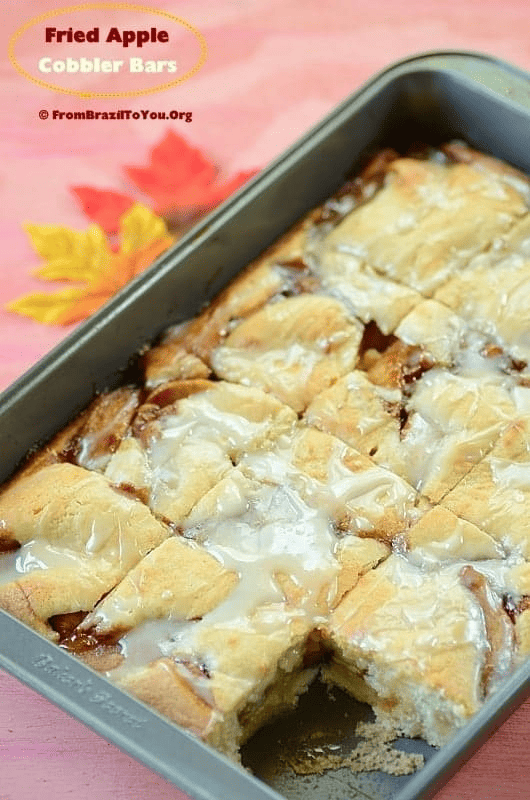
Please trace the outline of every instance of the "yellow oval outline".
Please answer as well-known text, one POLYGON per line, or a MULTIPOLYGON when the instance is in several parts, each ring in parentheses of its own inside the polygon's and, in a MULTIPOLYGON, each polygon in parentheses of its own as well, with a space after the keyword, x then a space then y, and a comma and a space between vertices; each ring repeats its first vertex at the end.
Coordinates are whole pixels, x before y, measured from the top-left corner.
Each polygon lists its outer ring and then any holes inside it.
POLYGON ((33 83, 47 89, 65 94, 74 95, 85 99, 100 98, 117 98, 138 97, 160 92, 178 85, 182 83, 191 77, 203 67, 208 55, 208 49, 204 36, 187 21, 168 12, 158 9, 126 3, 87 3, 79 5, 65 7, 50 11, 32 18, 14 33, 9 40, 8 49, 8 55, 12 65, 18 73, 33 83), (181 25, 189 30, 197 38, 201 49, 199 59, 195 65, 181 77, 162 85, 148 89, 123 92, 86 92, 63 88, 36 78, 29 73, 18 63, 14 51, 15 44, 25 31, 44 20, 67 13, 94 9, 103 9, 130 10, 145 13, 157 14, 181 25))

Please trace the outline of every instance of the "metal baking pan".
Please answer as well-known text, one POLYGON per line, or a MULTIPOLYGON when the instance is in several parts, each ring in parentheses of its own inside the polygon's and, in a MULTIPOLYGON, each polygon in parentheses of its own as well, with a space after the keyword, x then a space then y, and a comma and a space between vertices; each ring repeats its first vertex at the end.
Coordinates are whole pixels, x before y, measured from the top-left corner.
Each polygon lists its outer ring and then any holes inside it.
MULTIPOLYGON (((130 363, 131 356, 168 326, 192 316, 242 268, 306 212, 334 192, 369 153, 387 145, 400 149, 418 140, 435 144, 457 137, 530 173, 530 84, 528 74, 485 55, 461 52, 440 52, 416 56, 397 63, 376 76, 250 184, 202 222, 150 268, 0 396, 1 482, 9 476, 30 449, 47 440, 87 404, 96 391, 118 386, 130 363)), ((432 796, 501 721, 530 693, 530 662, 519 669, 450 744, 438 752, 421 744, 428 761, 418 774, 400 779, 367 772, 357 780, 336 775, 333 794, 325 777, 300 784, 260 760, 260 747, 249 748, 248 759, 265 780, 257 779, 121 691, 71 656, 8 615, 0 611, 0 665, 198 800, 259 800, 304 797, 415 800, 432 796)))

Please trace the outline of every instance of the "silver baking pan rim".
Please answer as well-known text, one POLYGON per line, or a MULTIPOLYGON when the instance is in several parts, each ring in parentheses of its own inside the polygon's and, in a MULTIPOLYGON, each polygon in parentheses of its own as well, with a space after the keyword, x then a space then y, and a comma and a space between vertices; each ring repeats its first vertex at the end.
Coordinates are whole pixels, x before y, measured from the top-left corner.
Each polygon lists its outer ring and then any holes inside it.
MULTIPOLYGON (((117 385, 126 370, 128 356, 156 337, 164 328, 193 314, 244 266, 305 212, 327 197, 370 150, 403 137, 401 126, 412 125, 440 141, 448 136, 461 138, 530 172, 528 137, 530 118, 530 83, 527 73, 487 55, 460 51, 444 51, 416 55, 393 64, 375 76, 262 173, 197 226, 143 274, 0 395, 0 439, 2 443, 1 481, 7 479, 30 448, 45 441, 86 405, 95 392, 117 385), (196 285, 198 267, 214 263, 204 281, 196 285), (335 168, 333 176, 318 165, 332 154, 335 168), (307 180, 308 166, 320 171, 318 180, 307 180), (289 201, 279 205, 276 198, 287 186, 289 201), (155 303, 157 315, 145 311, 155 303)), ((78 660, 0 610, 0 666, 198 800, 282 800, 280 794, 113 685, 78 660)), ((395 795, 396 800, 416 800, 430 797, 530 693, 530 666, 527 662, 505 681, 474 718, 395 795)))

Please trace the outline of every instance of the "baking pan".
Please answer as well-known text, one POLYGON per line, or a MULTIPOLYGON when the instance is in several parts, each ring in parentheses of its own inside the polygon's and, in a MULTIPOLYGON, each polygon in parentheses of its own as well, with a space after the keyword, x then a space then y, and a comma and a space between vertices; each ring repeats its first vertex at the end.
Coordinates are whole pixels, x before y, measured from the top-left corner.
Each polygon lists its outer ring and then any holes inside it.
MULTIPOLYGON (((435 144, 457 137, 530 173, 530 82, 527 74, 485 55, 461 52, 440 52, 416 56, 397 63, 376 76, 240 192, 206 218, 150 268, 0 396, 1 482, 9 476, 30 449, 47 440, 88 403, 96 391, 117 387, 130 367, 135 353, 168 326, 192 316, 242 268, 306 212, 331 194, 369 154, 386 145, 402 149, 417 141, 435 144)), ((70 655, 8 615, 0 611, 0 665, 198 800, 260 800, 302 796, 299 783, 260 761, 260 746, 247 748, 245 757, 266 780, 256 779, 122 691, 70 655)), ((334 774, 334 796, 324 778, 304 784, 304 797, 414 800, 432 796, 468 756, 530 692, 530 662, 513 674, 451 743, 438 752, 419 742, 418 747, 427 757, 426 765, 418 774, 400 779, 369 772, 358 779, 334 774)), ((366 714, 366 708, 356 704, 350 716, 366 714)))

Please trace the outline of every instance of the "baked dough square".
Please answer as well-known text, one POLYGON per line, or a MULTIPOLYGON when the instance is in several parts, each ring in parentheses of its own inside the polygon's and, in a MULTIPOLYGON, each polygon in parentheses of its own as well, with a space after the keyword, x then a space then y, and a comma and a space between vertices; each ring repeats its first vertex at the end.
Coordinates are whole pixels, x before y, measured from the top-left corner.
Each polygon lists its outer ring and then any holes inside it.
POLYGON ((485 531, 504 547, 508 553, 520 554, 526 559, 530 559, 530 418, 526 417, 508 425, 489 454, 443 499, 442 504, 456 514, 470 521, 485 531))
POLYGON ((375 272, 428 297, 454 273, 464 268, 471 259, 509 229, 527 211, 526 200, 521 191, 503 180, 498 173, 463 163, 446 164, 401 157, 390 164, 384 185, 371 201, 354 210, 328 237, 327 246, 360 258, 375 272))
POLYGON ((380 565, 363 576, 331 615, 328 630, 334 653, 333 660, 323 668, 324 677, 332 683, 337 683, 374 707, 379 718, 408 736, 420 736, 435 745, 442 745, 450 738, 454 730, 478 710, 490 683, 501 680, 511 666, 513 647, 513 627, 503 609, 501 600, 479 565, 442 564, 423 569, 412 564, 404 555, 394 553, 380 565))

